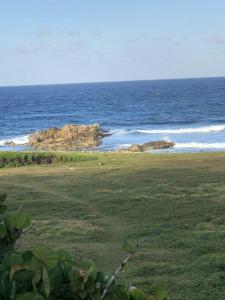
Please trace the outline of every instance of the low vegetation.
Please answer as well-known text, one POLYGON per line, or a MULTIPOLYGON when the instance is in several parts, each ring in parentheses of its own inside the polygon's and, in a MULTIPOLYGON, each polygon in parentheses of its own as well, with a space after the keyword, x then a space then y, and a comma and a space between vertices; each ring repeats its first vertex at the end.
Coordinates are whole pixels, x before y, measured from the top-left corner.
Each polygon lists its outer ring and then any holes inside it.
POLYGON ((146 300, 150 299, 154 300, 162 300, 166 299, 165 289, 161 287, 155 288, 154 293, 145 292, 140 289, 132 287, 127 288, 123 285, 116 283, 116 278, 119 273, 125 266, 130 258, 135 254, 139 247, 134 247, 126 242, 123 247, 128 253, 126 257, 121 263, 111 277, 97 270, 96 266, 91 260, 83 260, 76 262, 72 256, 66 250, 55 250, 45 245, 37 245, 27 251, 19 252, 16 248, 17 241, 20 237, 24 230, 28 230, 31 225, 31 220, 28 215, 19 211, 15 212, 8 212, 5 202, 7 195, 0 195, 0 300, 42 300, 46 299, 51 300, 104 300, 146 300))
POLYGON ((7 167, 14 167, 32 165, 48 164, 64 162, 62 163, 73 162, 87 161, 96 159, 97 158, 93 155, 85 153, 73 152, 69 153, 57 152, 14 152, 8 151, 10 152, 0 152, 0 168, 7 167))
POLYGON ((148 289, 153 286, 166 286, 169 300, 212 300, 225 299, 225 196, 225 153, 174 154, 154 155, 139 153, 109 153, 107 154, 94 154, 98 159, 74 163, 28 166, 17 168, 1 168, 0 173, 0 192, 8 194, 8 206, 13 212, 21 207, 21 211, 32 216, 32 228, 21 236, 20 243, 23 250, 30 249, 36 244, 46 244, 55 250, 66 249, 79 261, 86 258, 91 258, 99 268, 108 274, 112 274, 126 253, 120 248, 124 241, 128 241, 133 245, 138 241, 145 240, 143 247, 130 261, 119 277, 120 283, 148 289))

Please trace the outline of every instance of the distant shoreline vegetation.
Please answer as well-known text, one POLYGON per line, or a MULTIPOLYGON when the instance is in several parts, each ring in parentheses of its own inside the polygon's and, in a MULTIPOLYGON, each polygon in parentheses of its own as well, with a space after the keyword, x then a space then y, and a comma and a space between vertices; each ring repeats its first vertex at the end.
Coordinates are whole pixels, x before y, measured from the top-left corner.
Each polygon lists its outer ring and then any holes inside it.
POLYGON ((9 167, 15 167, 33 165, 49 164, 56 163, 67 163, 72 162, 89 161, 96 160, 97 158, 94 154, 90 153, 72 152, 74 153, 52 152, 15 152, 7 151, 5 152, 0 152, 0 168, 9 167))

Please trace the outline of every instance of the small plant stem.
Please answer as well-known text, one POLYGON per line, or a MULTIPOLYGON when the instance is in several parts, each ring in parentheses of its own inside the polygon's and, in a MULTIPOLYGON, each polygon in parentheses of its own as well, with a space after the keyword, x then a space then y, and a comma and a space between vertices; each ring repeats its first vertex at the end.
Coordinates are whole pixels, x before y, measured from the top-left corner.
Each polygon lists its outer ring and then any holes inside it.
POLYGON ((129 260, 136 252, 132 254, 128 254, 118 267, 114 272, 113 274, 107 283, 105 288, 102 294, 100 300, 104 299, 107 293, 109 288, 118 275, 123 269, 129 260))

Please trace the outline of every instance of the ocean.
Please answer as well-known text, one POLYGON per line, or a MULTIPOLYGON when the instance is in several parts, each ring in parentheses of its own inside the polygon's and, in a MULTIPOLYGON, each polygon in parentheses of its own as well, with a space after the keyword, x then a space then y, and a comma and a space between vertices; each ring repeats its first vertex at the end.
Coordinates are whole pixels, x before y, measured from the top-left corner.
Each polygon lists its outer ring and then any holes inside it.
POLYGON ((99 123, 103 129, 109 130, 112 135, 103 139, 102 145, 96 150, 112 150, 129 146, 134 143, 141 143, 158 140, 175 141, 175 148, 163 151, 176 152, 217 151, 225 151, 225 78, 206 78, 200 79, 159 80, 103 83, 68 84, 12 87, 0 87, 0 150, 25 150, 30 148, 25 145, 29 133, 52 127, 61 127, 67 123, 86 124, 99 123), (4 144, 8 141, 13 141, 18 145, 15 147, 9 147, 4 144))

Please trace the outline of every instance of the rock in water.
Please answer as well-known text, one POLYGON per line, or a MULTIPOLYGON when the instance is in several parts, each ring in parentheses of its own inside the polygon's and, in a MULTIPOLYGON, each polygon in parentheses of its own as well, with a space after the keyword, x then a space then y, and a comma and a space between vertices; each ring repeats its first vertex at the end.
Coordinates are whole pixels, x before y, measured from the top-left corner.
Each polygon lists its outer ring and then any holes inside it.
POLYGON ((128 149, 128 151, 133 152, 143 152, 144 150, 143 146, 138 144, 135 144, 131 145, 128 149))
POLYGON ((148 142, 143 144, 144 151, 149 150, 155 150, 170 148, 174 146, 175 144, 174 142, 170 142, 161 140, 162 141, 156 141, 148 142))
POLYGON ((42 130, 35 133, 29 135, 29 140, 28 144, 34 149, 47 150, 76 150, 95 147, 99 146, 101 144, 101 140, 104 136, 108 136, 109 134, 102 130, 98 124, 88 125, 83 125, 69 124, 60 129, 58 128, 50 128, 46 130, 42 130))
POLYGON ((15 147, 16 145, 16 143, 12 141, 7 141, 7 143, 6 141, 4 145, 6 146, 15 147))
POLYGON ((162 141, 151 141, 153 142, 149 142, 142 144, 144 145, 135 144, 131 145, 127 150, 131 152, 141 152, 149 150, 157 150, 169 148, 173 147, 176 144, 172 142, 162 141))

